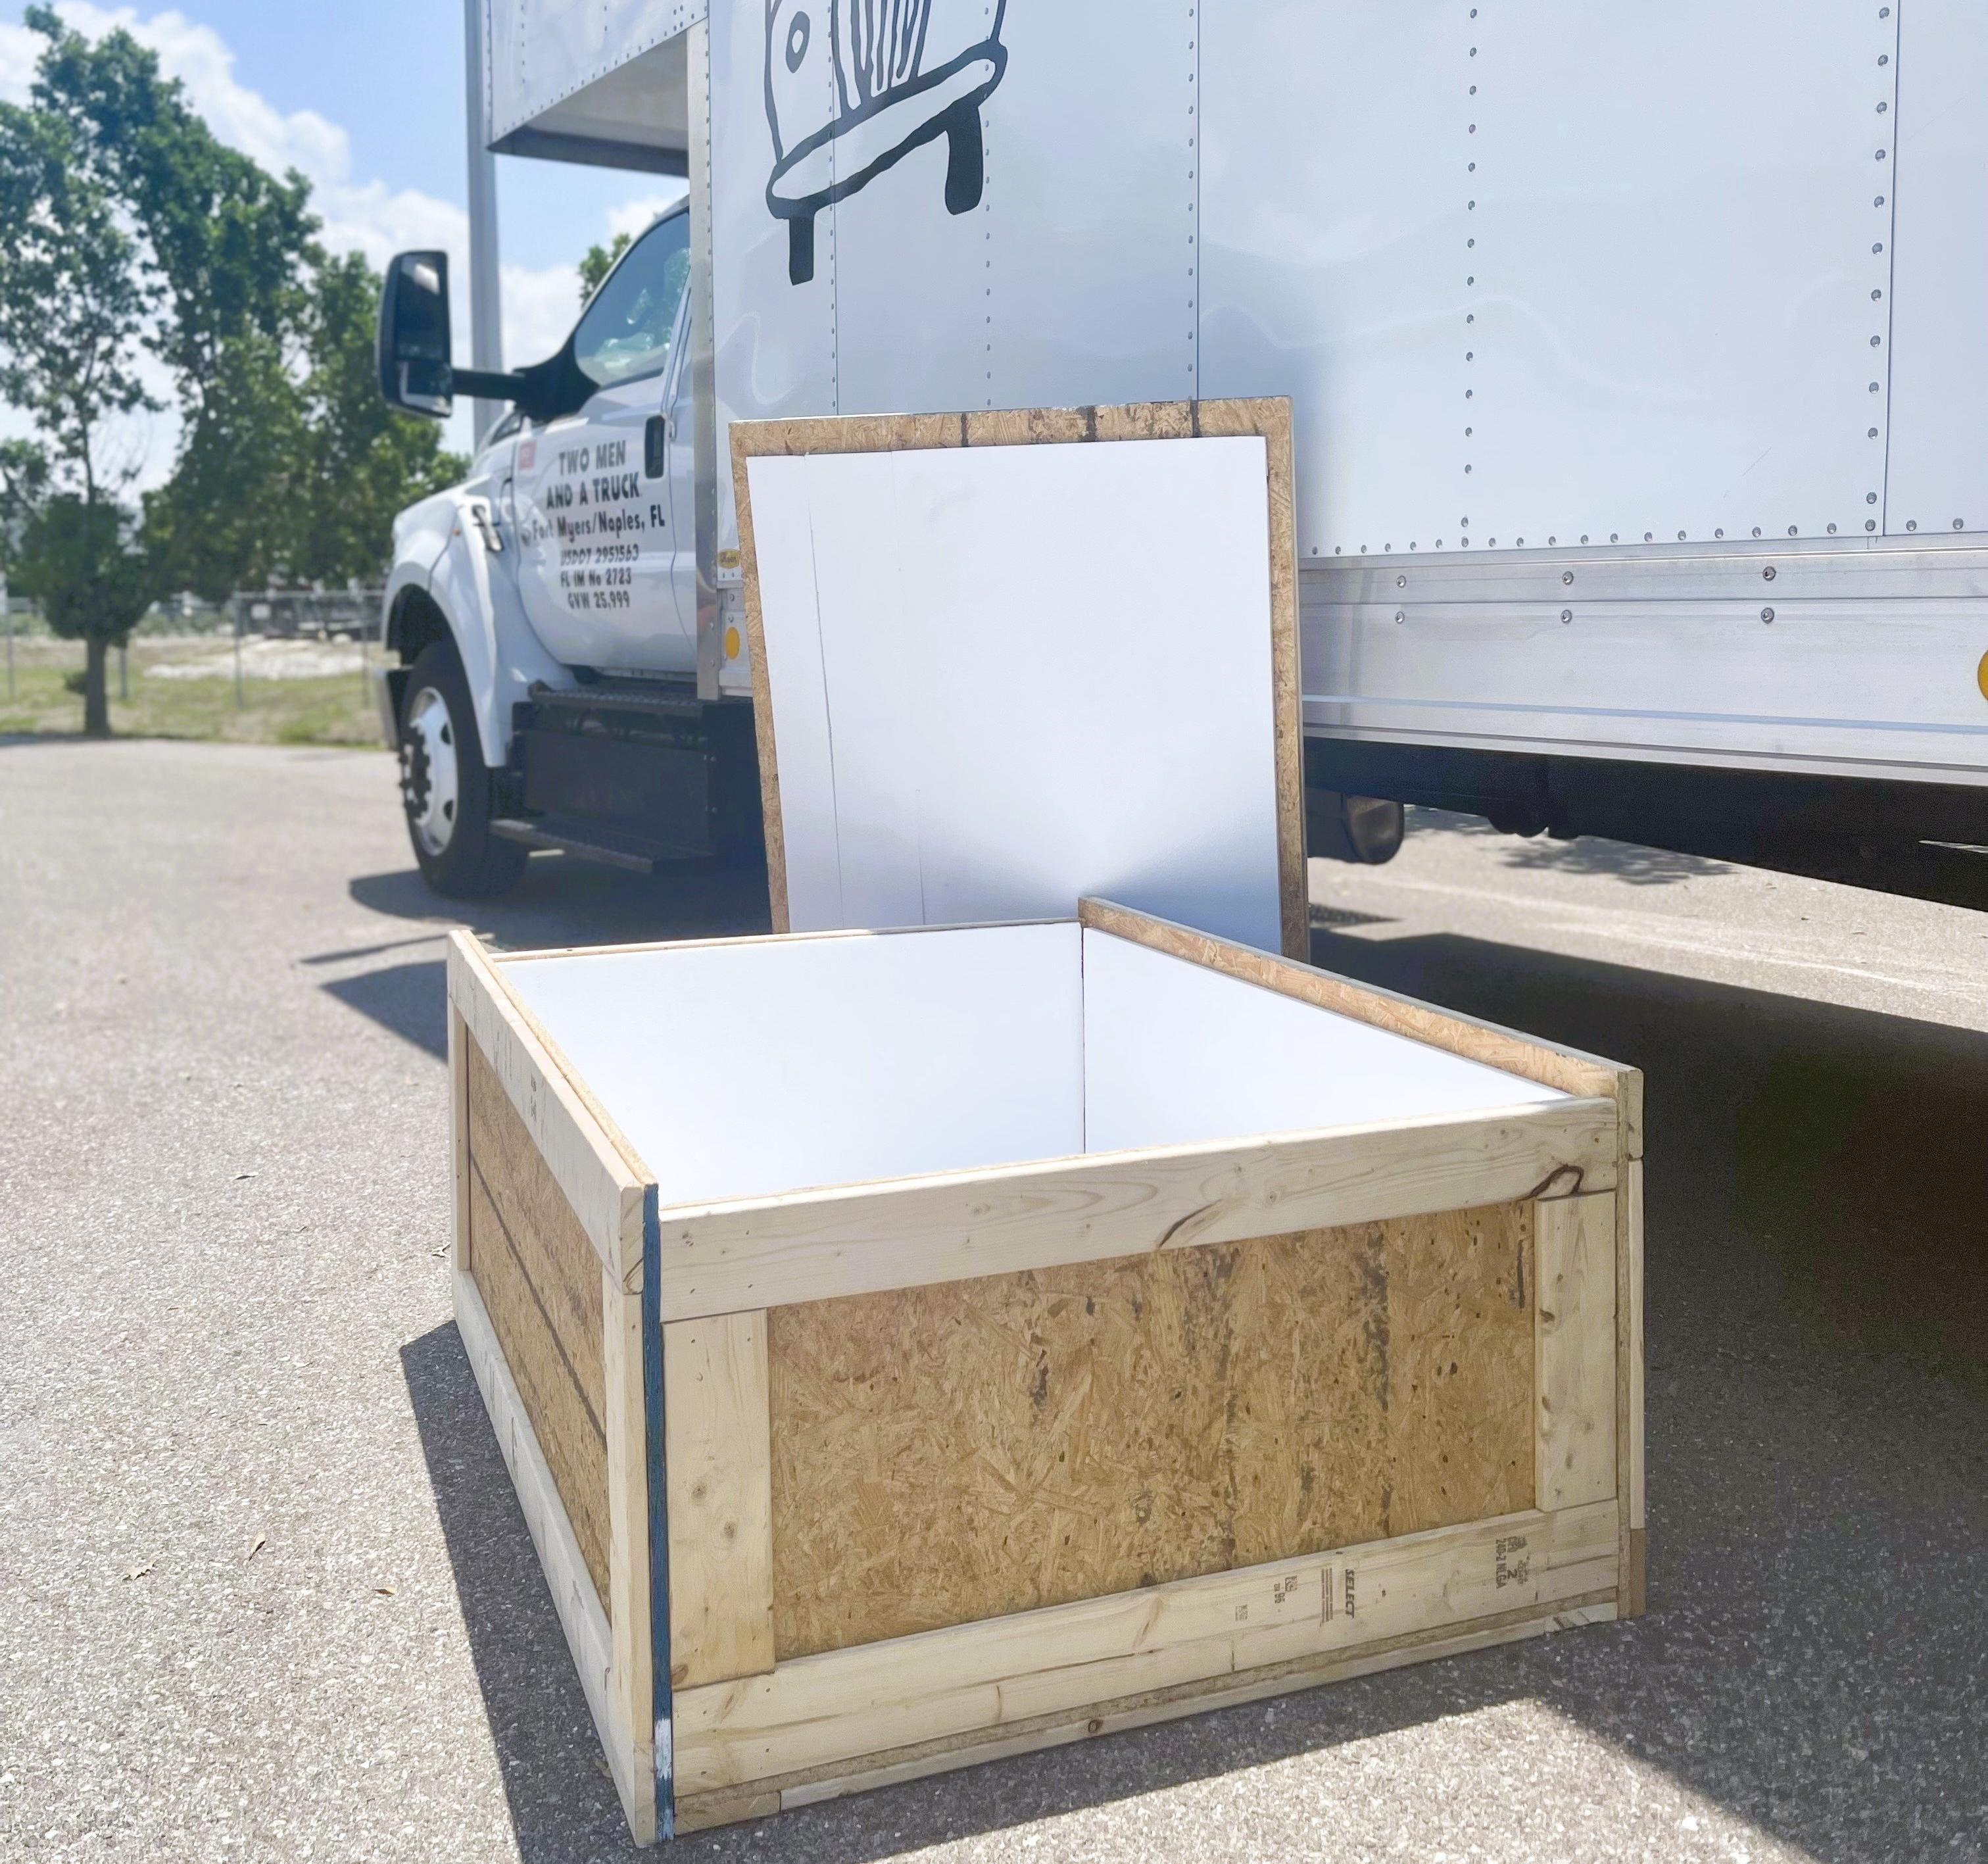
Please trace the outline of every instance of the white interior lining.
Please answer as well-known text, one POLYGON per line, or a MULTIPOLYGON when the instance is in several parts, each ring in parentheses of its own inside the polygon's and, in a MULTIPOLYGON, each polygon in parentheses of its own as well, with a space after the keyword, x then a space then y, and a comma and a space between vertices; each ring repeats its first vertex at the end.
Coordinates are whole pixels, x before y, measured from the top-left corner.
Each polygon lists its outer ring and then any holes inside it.
POLYGON ((748 1196, 1075 1154, 1082 1147, 1081 981, 1077 926, 1064 922, 877 937, 803 939, 539 959, 507 966, 506 977, 657 1178, 664 1205, 748 1196))
POLYGON ((1063 922, 875 935, 781 940, 557 957, 506 965, 506 977, 654 1173, 665 1206, 1053 1159, 1503 1108, 1564 1098, 1560 1091, 1115 937, 1063 922))
POLYGON ((1241 437, 753 458, 747 464, 772 719, 779 763, 789 922, 796 930, 970 922, 1066 913, 1080 895, 1094 893, 1266 949, 1280 944, 1274 707, 1265 441, 1241 437))
POLYGON ((1084 1124, 1088 1150, 1108 1152, 1488 1110, 1564 1098, 1559 1091, 1099 931, 1084 931, 1084 1124))

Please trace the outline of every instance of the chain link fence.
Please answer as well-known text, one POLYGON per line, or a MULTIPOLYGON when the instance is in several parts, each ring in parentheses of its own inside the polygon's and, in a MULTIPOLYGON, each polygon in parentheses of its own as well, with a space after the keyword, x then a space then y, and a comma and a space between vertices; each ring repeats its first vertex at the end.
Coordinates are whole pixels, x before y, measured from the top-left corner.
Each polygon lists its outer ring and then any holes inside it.
MULTIPOLYGON (((113 732, 293 743, 374 744, 380 741, 370 674, 377 660, 380 591, 363 588, 334 590, 274 589, 242 591, 218 604, 184 595, 154 604, 106 668, 113 732)), ((5 672, 0 696, 0 732, 69 732, 79 729, 86 648, 53 636, 36 602, 15 596, 5 601, 5 672)))

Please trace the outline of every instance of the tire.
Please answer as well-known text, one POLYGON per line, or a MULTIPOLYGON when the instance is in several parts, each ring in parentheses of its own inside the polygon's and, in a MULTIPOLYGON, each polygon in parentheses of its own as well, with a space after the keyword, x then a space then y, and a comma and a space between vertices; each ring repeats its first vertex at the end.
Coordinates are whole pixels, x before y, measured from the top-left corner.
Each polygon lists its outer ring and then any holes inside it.
POLYGON ((490 834, 495 783, 485 762, 465 676, 452 644, 436 641, 424 648, 409 669, 401 707, 399 745, 402 796, 413 851, 424 878, 434 891, 448 898, 482 898, 503 893, 521 878, 528 858, 526 847, 490 834))

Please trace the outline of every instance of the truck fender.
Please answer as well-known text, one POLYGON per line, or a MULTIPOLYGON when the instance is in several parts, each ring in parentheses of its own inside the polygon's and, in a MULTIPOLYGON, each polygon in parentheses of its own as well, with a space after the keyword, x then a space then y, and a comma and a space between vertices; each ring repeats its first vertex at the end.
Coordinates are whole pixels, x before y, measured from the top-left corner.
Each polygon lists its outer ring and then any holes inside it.
MULTIPOLYGON (((577 684, 570 672, 550 656, 528 624, 507 565, 492 560, 485 529, 468 509, 477 501, 472 494, 448 494, 452 518, 425 579, 426 591, 448 627, 463 668, 487 764, 500 767, 509 758, 514 706, 527 698, 534 683, 566 690, 577 684)), ((390 584, 390 606, 396 592, 390 584)))

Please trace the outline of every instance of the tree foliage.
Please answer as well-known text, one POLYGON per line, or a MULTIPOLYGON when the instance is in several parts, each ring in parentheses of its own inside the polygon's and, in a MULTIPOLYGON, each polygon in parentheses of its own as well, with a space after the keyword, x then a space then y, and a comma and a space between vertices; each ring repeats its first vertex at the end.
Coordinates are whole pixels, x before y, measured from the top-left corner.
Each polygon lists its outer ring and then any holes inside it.
MULTIPOLYGON (((45 466, 36 503, 19 528, 19 553, 57 632, 89 643, 85 729, 108 729, 102 680, 103 648, 125 638, 144 609, 141 555, 129 545, 130 516, 119 496, 137 474, 138 459, 112 456, 109 428, 117 418, 160 406, 139 372, 138 333, 157 303, 111 161, 90 123, 54 104, 38 79, 28 108, 0 103, 0 398, 27 414, 40 438, 45 466)), ((59 22, 38 8, 26 16, 37 30, 60 33, 59 22)))
POLYGON ((631 237, 626 232, 615 233, 610 244, 604 247, 598 243, 591 245, 579 262, 580 298, 583 306, 593 297, 616 262, 631 244, 631 237))
POLYGON ((0 579, 12 579, 12 593, 30 594, 21 580, 28 526, 42 507, 48 494, 50 471, 46 451, 32 440, 15 438, 0 442, 0 579))
POLYGON ((439 428, 431 422, 396 414, 379 395, 375 371, 375 324, 383 282, 358 254, 320 262, 313 273, 302 323, 306 370, 300 384, 307 438, 297 457, 299 475, 289 564, 293 576, 330 583, 377 576, 384 563, 394 514, 411 501, 459 479, 467 468, 464 458, 441 448, 439 428))
MULTIPOLYGON (((216 138, 151 54, 120 29, 89 41, 39 4, 24 19, 45 42, 27 107, 0 105, 0 397, 28 414, 38 437, 29 454, 0 458, 0 559, 42 598, 56 627, 96 644, 122 641, 154 595, 187 588, 212 599, 280 580, 342 583, 378 575, 389 557, 393 513, 462 472, 430 424, 393 414, 378 398, 373 379, 373 321, 380 282, 358 255, 329 256, 316 245, 307 181, 293 171, 279 179, 216 138), (179 448, 169 482, 144 496, 142 519, 124 501, 140 460, 116 454, 120 421, 164 405, 151 384, 168 384, 181 419, 179 448)), ((93 653, 86 719, 103 722, 100 655, 93 653)))
POLYGON ((171 372, 182 399, 194 414, 227 370, 227 346, 246 335, 279 342, 286 336, 301 295, 299 269, 319 224, 308 208, 309 183, 293 170, 278 181, 249 157, 221 144, 188 104, 181 83, 161 77, 156 56, 120 29, 92 42, 65 27, 49 8, 30 7, 26 22, 47 37, 32 96, 37 111, 73 125, 92 148, 105 178, 142 236, 147 272, 161 312, 147 330, 147 345, 171 372))

